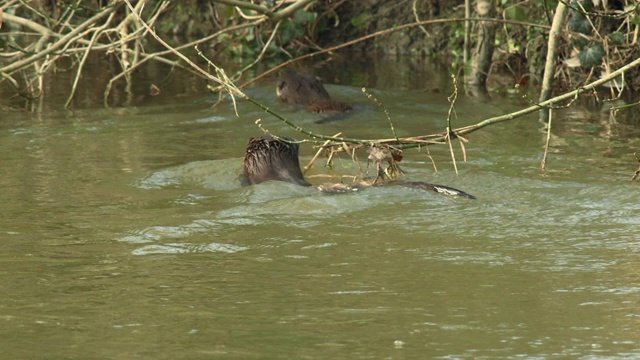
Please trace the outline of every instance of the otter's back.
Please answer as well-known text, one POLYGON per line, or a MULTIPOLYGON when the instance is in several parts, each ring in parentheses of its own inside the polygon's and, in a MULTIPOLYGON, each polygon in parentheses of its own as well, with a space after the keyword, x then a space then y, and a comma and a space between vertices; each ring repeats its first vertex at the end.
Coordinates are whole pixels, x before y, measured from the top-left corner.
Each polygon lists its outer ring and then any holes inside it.
POLYGON ((284 102, 291 104, 301 104, 305 105, 320 100, 329 100, 330 96, 324 87, 321 80, 318 78, 309 74, 294 72, 288 72, 279 82, 276 90, 278 98, 284 102))

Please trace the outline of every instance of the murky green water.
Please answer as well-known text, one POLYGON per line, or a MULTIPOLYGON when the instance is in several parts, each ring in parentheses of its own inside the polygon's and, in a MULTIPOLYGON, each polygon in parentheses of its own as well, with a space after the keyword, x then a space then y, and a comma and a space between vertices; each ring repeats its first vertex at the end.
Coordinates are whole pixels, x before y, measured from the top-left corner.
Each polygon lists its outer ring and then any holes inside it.
MULTIPOLYGON (((409 180, 424 180, 458 187, 479 197, 477 201, 465 201, 400 187, 377 188, 338 196, 324 196, 312 190, 282 183, 269 183, 242 189, 236 180, 247 138, 261 134, 253 122, 259 118, 275 133, 296 134, 244 102, 237 119, 228 105, 213 111, 209 95, 187 95, 148 102, 137 107, 32 113, 5 108, 0 124, 0 293, 0 354, 6 359, 115 358, 343 358, 635 358, 640 356, 640 276, 637 269, 640 252, 638 184, 628 181, 637 166, 630 154, 638 147, 637 126, 607 122, 576 111, 562 114, 545 174, 538 170, 545 135, 534 117, 498 125, 469 136, 467 163, 459 162, 460 176, 455 176, 446 147, 431 149, 439 171, 435 174, 425 153, 408 152, 402 164, 409 180)), ((362 84, 372 79, 362 75, 351 80, 354 86, 329 86, 329 92, 342 99, 356 99, 356 114, 342 122, 319 125, 303 111, 273 102, 273 86, 255 88, 249 92, 309 128, 329 135, 341 131, 352 137, 390 137, 386 117, 360 94, 359 86, 368 85, 392 113, 399 135, 432 133, 444 127, 448 91, 429 92, 384 81, 362 84)), ((461 125, 515 109, 512 99, 482 103, 461 96, 457 109, 461 125)), ((350 173, 353 166, 344 158, 335 172, 350 173)), ((314 154, 309 145, 302 145, 303 164, 314 154)), ((446 89, 447 76, 430 80, 446 89)), ((334 172, 316 166, 312 175, 334 172)))

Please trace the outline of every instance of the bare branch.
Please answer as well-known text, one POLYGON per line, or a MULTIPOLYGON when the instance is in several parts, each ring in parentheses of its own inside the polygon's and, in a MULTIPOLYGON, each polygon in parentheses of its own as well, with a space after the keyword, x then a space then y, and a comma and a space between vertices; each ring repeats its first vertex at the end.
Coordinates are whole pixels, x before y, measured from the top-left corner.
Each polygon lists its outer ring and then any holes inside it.
MULTIPOLYGON (((556 42, 560 34, 564 20, 567 8, 563 2, 559 2, 557 6, 549 36, 547 54, 545 66, 541 92, 539 100, 541 102, 549 99, 551 95, 553 76, 554 78, 555 61, 557 50, 556 42)), ((540 110, 540 118, 546 120, 548 114, 545 108, 540 110)))
MULTIPOLYGON (((42 51, 37 52, 31 56, 19 61, 17 61, 0 69, 0 73, 9 73, 15 70, 35 62, 41 59, 63 47, 68 46, 68 42, 80 33, 84 31, 102 18, 114 12, 118 7, 114 6, 112 7, 108 7, 94 16, 54 43, 42 51)), ((5 20, 10 21, 7 17, 5 13, 5 20)), ((17 17, 11 17, 13 21, 17 17)), ((49 32, 47 28, 47 33, 49 32)))

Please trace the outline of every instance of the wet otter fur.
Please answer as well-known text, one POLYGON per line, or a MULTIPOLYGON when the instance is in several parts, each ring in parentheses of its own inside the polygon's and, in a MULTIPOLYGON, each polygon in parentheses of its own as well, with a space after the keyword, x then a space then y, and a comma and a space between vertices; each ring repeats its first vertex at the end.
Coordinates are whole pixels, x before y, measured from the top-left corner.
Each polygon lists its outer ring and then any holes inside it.
POLYGON ((324 87, 322 81, 318 78, 309 74, 290 71, 286 73, 278 83, 276 90, 277 95, 280 100, 286 103, 293 104, 299 104, 306 105, 318 100, 329 100, 330 96, 324 87))
POLYGON ((278 83, 276 90, 277 97, 283 102, 291 104, 299 104, 304 105, 307 110, 314 113, 341 113, 349 111, 353 109, 351 105, 334 100, 330 96, 324 87, 322 82, 319 78, 309 74, 290 71, 286 73, 278 83))
MULTIPOLYGON (((239 177, 241 186, 248 186, 271 180, 284 181, 303 186, 312 186, 305 179, 300 169, 298 154, 299 150, 298 144, 289 141, 294 141, 288 138, 275 138, 268 135, 250 139, 245 154, 243 165, 243 172, 239 177)), ((375 186, 396 185, 432 191, 443 194, 464 197, 471 199, 476 197, 465 192, 448 186, 432 184, 425 182, 413 182, 396 180, 382 183, 348 185, 344 184, 325 184, 318 186, 318 190, 329 193, 338 193, 355 191, 367 187, 375 186)))
POLYGON ((308 186, 312 185, 305 181, 299 165, 299 158, 298 156, 299 148, 298 144, 283 141, 268 135, 250 139, 247 146, 243 163, 243 172, 240 176, 240 182, 242 186, 257 184, 270 180, 275 180, 288 182, 303 186, 308 186))

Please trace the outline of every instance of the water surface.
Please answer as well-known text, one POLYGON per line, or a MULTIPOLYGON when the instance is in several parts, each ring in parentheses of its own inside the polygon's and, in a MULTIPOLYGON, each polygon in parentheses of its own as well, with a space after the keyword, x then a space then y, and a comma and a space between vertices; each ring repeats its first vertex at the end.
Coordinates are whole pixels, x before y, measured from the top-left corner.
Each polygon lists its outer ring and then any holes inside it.
MULTIPOLYGON (((459 174, 455 174, 447 147, 433 147, 430 152, 439 170, 435 173, 426 152, 407 151, 402 165, 409 180, 434 182, 460 188, 478 197, 474 202, 401 187, 381 187, 332 197, 286 183, 267 183, 243 189, 236 180, 247 139, 261 133, 254 120, 273 132, 300 138, 294 131, 249 104, 240 102, 237 118, 228 102, 212 110, 213 96, 193 93, 122 107, 88 107, 66 112, 52 104, 45 113, 6 108, 0 127, 0 187, 0 292, 0 354, 9 359, 72 358, 428 358, 634 358, 640 356, 640 279, 636 267, 640 250, 638 184, 628 181, 637 166, 630 154, 638 147, 637 127, 587 112, 567 111, 559 115, 546 172, 538 170, 545 134, 534 116, 498 125, 468 136, 466 164, 456 144, 459 174)), ((450 89, 445 69, 426 68, 423 81, 385 82, 382 66, 342 76, 342 84, 327 86, 334 97, 356 103, 356 113, 343 121, 317 125, 317 116, 274 101, 273 86, 264 83, 248 92, 312 131, 365 138, 391 137, 386 116, 359 92, 366 85, 390 110, 399 136, 433 133, 444 129, 450 89), (429 81, 440 89, 420 87, 429 81)), ((524 106, 518 97, 481 102, 461 96, 457 104, 458 125, 468 124, 524 106)), ((357 169, 346 156, 332 169, 315 166, 308 177, 315 185, 325 181, 320 175, 353 174, 357 169)), ((309 144, 301 145, 301 163, 306 164, 315 152, 309 144)))

